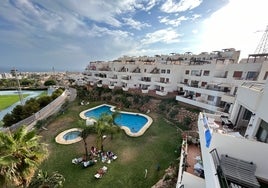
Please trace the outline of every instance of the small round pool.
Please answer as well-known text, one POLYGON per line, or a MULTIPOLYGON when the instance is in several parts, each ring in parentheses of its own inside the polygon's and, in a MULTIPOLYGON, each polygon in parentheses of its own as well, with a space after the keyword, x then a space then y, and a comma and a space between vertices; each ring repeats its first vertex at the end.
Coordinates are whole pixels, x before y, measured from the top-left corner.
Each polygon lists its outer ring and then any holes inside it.
POLYGON ((57 143, 64 144, 72 144, 78 142, 82 140, 82 137, 80 137, 80 132, 81 134, 82 130, 78 128, 71 128, 73 129, 69 129, 62 132, 56 136, 55 140, 57 143))
POLYGON ((81 131, 70 131, 72 132, 68 132, 64 135, 63 136, 64 139, 67 140, 72 140, 77 138, 77 136, 78 138, 81 133, 81 131))

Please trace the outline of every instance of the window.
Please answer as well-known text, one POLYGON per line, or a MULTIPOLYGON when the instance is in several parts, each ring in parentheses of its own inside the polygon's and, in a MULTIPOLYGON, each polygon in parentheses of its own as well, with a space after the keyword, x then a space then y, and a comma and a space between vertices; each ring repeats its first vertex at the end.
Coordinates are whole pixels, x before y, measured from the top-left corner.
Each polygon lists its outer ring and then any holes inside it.
POLYGON ((209 76, 210 71, 208 70, 204 70, 203 75, 205 76, 209 76))
POLYGON ((167 71, 165 69, 161 69, 161 73, 165 74, 164 73, 167 71))
POLYGON ((184 79, 184 83, 187 84, 188 84, 188 79, 184 79))
POLYGON ((214 101, 214 96, 208 95, 208 96, 207 100, 210 101, 214 101))
POLYGON ((262 120, 260 124, 260 126, 257 132, 256 137, 258 141, 268 143, 268 123, 262 120))
POLYGON ((257 80, 257 79, 259 72, 250 71, 247 73, 246 80, 257 80))
POLYGON ((170 69, 167 69, 167 74, 170 74, 170 69))
POLYGON ((251 117, 252 113, 252 112, 246 109, 245 110, 243 116, 242 120, 243 119, 244 120, 248 120, 249 121, 251 117))
POLYGON ((186 70, 185 73, 187 76, 189 74, 189 70, 186 70))
POLYGON ((268 72, 267 70, 263 79, 264 80, 266 80, 268 76, 268 72))
POLYGON ((169 78, 166 78, 166 83, 169 83, 169 78))
POLYGON ((198 87, 198 84, 199 82, 195 80, 192 80, 191 83, 191 87, 198 87))
POLYGON ((241 78, 242 77, 242 73, 244 72, 240 71, 234 71, 233 76, 235 78, 241 78))
POLYGON ((191 73, 192 76, 201 76, 202 70, 192 70, 191 73))
POLYGON ((203 87, 208 84, 206 83, 208 82, 201 82, 201 86, 203 87))
POLYGON ((201 95, 201 93, 196 93, 196 97, 200 97, 201 95))
POLYGON ((144 72, 146 72, 146 69, 144 69, 144 72))

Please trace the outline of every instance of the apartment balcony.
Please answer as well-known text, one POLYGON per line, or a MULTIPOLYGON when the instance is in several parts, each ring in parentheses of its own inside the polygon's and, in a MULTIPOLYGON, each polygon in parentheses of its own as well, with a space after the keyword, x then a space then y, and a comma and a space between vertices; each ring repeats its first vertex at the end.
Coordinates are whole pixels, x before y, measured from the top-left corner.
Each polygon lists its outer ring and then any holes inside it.
POLYGON ((156 90, 156 94, 160 96, 166 96, 167 94, 167 92, 165 91, 160 91, 156 90))
POLYGON ((205 188, 205 180, 201 177, 205 174, 202 174, 202 163, 200 147, 198 147, 198 140, 191 136, 186 133, 184 134, 187 134, 183 139, 180 158, 179 168, 177 182, 176 188, 187 187, 192 187, 205 188))
POLYGON ((211 89, 205 88, 192 87, 187 85, 183 85, 183 89, 188 91, 192 91, 196 93, 201 93, 214 96, 218 96, 220 97, 226 93, 222 91, 217 91, 216 89, 216 91, 211 89))
POLYGON ((243 104, 247 104, 247 108, 251 110, 252 111, 256 111, 257 108, 259 104, 259 101, 263 94, 263 90, 264 86, 263 84, 251 83, 244 83, 243 85, 238 88, 237 95, 237 100, 243 104))
POLYGON ((213 120, 214 115, 212 114, 200 113, 199 115, 198 126, 203 163, 206 179, 206 187, 210 187, 217 188, 223 187, 222 182, 218 180, 220 176, 224 176, 227 181, 228 187, 230 184, 239 185, 241 187, 258 187, 260 186, 257 180, 262 180, 267 182, 268 180, 267 176, 268 172, 268 164, 266 159, 268 154, 268 145, 260 142, 243 137, 236 132, 232 132, 214 131, 211 125, 214 125, 213 120), (247 169, 246 176, 245 175, 245 169, 247 169), (233 163, 230 166, 230 160, 233 163))
POLYGON ((142 93, 147 94, 145 93, 149 93, 149 89, 142 89, 142 91, 141 89, 142 93))
POLYGON ((110 89, 114 89, 116 87, 113 85, 109 85, 108 88, 110 89))
POLYGON ((225 102, 234 104, 235 100, 235 96, 234 95, 226 94, 228 93, 224 94, 221 96, 221 101, 224 101, 225 102))
POLYGON ((214 76, 213 78, 213 82, 218 83, 226 83, 227 82, 227 78, 225 77, 214 76))
POLYGON ((115 76, 108 78, 111 80, 117 80, 118 79, 117 75, 113 75, 115 76))
POLYGON ((151 74, 160 74, 160 70, 159 69, 155 67, 150 73, 151 74))
POLYGON ((133 73, 141 73, 141 71, 139 67, 135 68, 132 72, 133 73))
POLYGON ((142 79, 138 81, 140 84, 148 85, 148 83, 151 83, 151 79, 140 78, 142 79))
POLYGON ((163 87, 165 87, 170 84, 170 82, 158 81, 156 81, 155 84, 156 85, 163 87))
POLYGON ((127 72, 127 68, 123 67, 122 67, 116 72, 127 72))
POLYGON ((218 112, 222 112, 223 110, 223 109, 214 105, 210 104, 208 103, 210 102, 204 101, 201 102, 201 101, 202 100, 198 101, 199 98, 196 99, 198 100, 183 97, 181 96, 176 96, 176 100, 182 102, 195 106, 200 108, 210 110, 208 111, 218 112))
POLYGON ((129 89, 129 87, 125 86, 123 86, 122 89, 124 91, 128 91, 129 89))
POLYGON ((130 76, 122 76, 121 79, 123 80, 127 80, 125 81, 131 80, 130 76))

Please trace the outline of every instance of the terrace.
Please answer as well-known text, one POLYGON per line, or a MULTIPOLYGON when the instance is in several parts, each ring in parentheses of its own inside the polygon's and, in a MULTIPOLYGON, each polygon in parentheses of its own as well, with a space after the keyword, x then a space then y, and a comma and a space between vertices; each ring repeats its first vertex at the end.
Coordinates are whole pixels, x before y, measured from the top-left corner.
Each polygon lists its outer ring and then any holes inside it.
POLYGON ((218 116, 213 115, 209 114, 204 114, 200 113, 199 118, 198 124, 200 140, 200 145, 202 149, 202 154, 205 173, 208 178, 210 179, 206 179, 206 185, 209 187, 224 187, 233 185, 243 187, 259 187, 259 184, 251 177, 255 177, 259 180, 267 180, 268 167, 265 161, 266 151, 268 151, 268 145, 251 139, 247 139, 240 134, 240 132, 234 130, 228 127, 224 126, 220 126, 218 122, 218 116), (238 175, 240 172, 239 168, 243 169, 243 163, 239 164, 239 161, 243 161, 249 164, 256 164, 256 171, 253 167, 248 173, 241 170, 241 176, 244 176, 244 173, 250 176, 247 177, 252 179, 247 182, 241 177, 237 177, 235 174, 229 173, 229 159, 237 160, 238 175), (219 164, 221 165, 222 171, 218 171, 219 164), (229 158, 225 160, 225 156, 229 156, 229 158), (217 151, 215 155, 215 150, 217 151))

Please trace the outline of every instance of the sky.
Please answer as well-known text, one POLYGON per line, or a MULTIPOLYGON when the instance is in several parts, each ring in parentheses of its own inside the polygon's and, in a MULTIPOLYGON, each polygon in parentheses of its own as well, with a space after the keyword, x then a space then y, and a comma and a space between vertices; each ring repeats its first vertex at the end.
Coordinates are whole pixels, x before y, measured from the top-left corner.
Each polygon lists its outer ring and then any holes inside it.
POLYGON ((164 54, 192 52, 196 54, 229 48, 234 48, 241 51, 241 58, 254 53, 268 24, 268 0, 74 0, 0 0, 0 72, 8 72, 15 67, 19 71, 83 71, 90 61, 105 61, 114 60, 125 55, 132 56, 151 56, 164 54))

